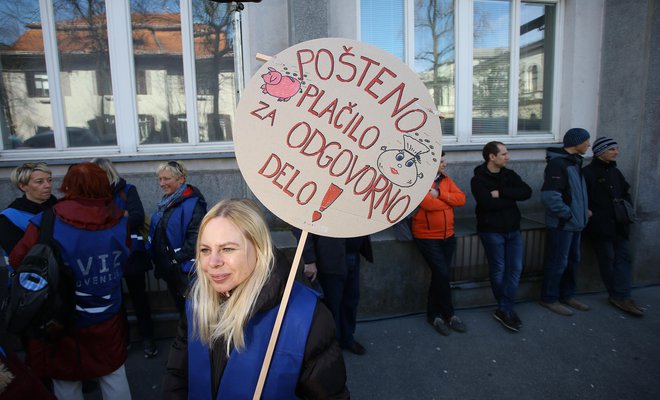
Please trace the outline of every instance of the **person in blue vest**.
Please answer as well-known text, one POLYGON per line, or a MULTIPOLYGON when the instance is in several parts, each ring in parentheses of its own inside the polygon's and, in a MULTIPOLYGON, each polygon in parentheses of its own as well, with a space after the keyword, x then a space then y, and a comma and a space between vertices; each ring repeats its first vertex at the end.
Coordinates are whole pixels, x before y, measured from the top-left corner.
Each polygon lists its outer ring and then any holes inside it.
POLYGON ((159 165, 157 171, 159 182, 163 195, 157 205, 157 209, 151 217, 147 249, 155 267, 155 277, 163 279, 166 283, 170 294, 180 315, 185 314, 184 301, 184 296, 187 290, 195 258, 195 248, 200 223, 206 212, 206 202, 201 192, 195 187, 186 182, 188 173, 184 163, 176 161, 169 161, 159 165))
POLYGON ((54 205, 57 200, 52 193, 52 172, 45 163, 26 163, 13 170, 10 178, 12 183, 24 194, 20 197, 16 198, 7 208, 0 213, 0 245, 4 251, 5 263, 9 254, 17 243, 21 240, 31 218, 37 214, 54 205))
MULTIPOLYGON (((254 202, 244 199, 226 199, 215 205, 202 220, 197 248, 197 278, 192 285, 186 304, 186 317, 181 319, 176 338, 172 345, 163 386, 163 398, 171 399, 248 399, 253 397, 291 265, 284 255, 273 246, 269 230, 259 209, 254 202)), ((350 395, 346 386, 346 373, 342 352, 335 338, 334 323, 330 311, 317 299, 318 293, 298 283, 294 283, 262 392, 262 399, 349 399, 350 395)))
POLYGON ((158 354, 158 349, 154 341, 154 331, 150 304, 146 289, 146 272, 152 269, 152 264, 146 253, 145 241, 141 231, 145 223, 145 215, 144 208, 136 187, 120 176, 112 162, 106 158, 95 158, 90 161, 100 166, 106 173, 110 182, 115 204, 125 212, 131 232, 131 254, 124 268, 124 278, 138 322, 138 330, 142 338, 143 351, 146 358, 152 358, 158 354))
MULTIPOLYGON (((60 399, 82 399, 82 380, 98 379, 104 399, 130 399, 131 395, 124 367, 127 357, 125 320, 121 310, 121 284, 123 269, 130 252, 130 237, 128 223, 123 211, 114 204, 107 175, 100 167, 92 163, 80 163, 70 167, 62 182, 60 190, 65 195, 53 208, 54 216, 53 246, 61 262, 62 276, 71 276, 73 283, 69 293, 61 293, 74 298, 71 312, 73 319, 72 323, 51 334, 47 338, 33 337, 28 340, 26 351, 26 363, 39 378, 52 378, 54 395, 60 399)), ((15 247, 10 256, 10 265, 19 265, 32 246, 37 242, 43 213, 32 218, 23 238, 15 247)))

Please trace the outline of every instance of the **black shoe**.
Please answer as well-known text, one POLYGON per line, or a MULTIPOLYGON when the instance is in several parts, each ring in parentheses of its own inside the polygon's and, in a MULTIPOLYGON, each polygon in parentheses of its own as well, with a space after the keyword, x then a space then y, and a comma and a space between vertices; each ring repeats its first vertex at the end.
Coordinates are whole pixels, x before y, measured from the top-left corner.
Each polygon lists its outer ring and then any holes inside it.
POLYGON ((144 357, 148 359, 149 358, 155 357, 158 353, 158 349, 153 340, 147 339, 143 340, 143 345, 144 357))
POLYGON ((498 321, 506 328, 512 331, 517 332, 519 331, 519 327, 516 322, 511 313, 508 313, 501 310, 497 310, 493 315, 494 319, 498 321))
POLYGON ((356 341, 352 341, 354 342, 350 345, 343 347, 347 350, 357 355, 362 355, 366 354, 366 348, 356 341))
POLYGON ((522 322, 519 317, 515 311, 512 311, 511 314, 512 317, 516 327, 517 328, 519 329, 522 325, 522 322))

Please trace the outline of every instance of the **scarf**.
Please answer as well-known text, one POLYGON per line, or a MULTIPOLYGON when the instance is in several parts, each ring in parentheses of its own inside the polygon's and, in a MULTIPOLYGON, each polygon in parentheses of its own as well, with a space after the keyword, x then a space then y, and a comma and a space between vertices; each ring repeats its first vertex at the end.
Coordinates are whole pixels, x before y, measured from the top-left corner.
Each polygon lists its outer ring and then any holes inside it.
POLYGON ((175 201, 180 198, 182 194, 188 187, 187 183, 183 183, 175 192, 168 196, 163 196, 157 205, 157 211, 162 218, 162 216, 164 211, 175 201))

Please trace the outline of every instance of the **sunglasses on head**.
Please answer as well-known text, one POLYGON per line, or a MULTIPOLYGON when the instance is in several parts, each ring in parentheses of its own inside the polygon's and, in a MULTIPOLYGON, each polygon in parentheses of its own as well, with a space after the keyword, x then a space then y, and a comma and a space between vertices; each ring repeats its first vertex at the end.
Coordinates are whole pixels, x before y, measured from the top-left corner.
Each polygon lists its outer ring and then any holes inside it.
POLYGON ((184 175, 184 172, 182 166, 176 161, 168 161, 167 164, 168 166, 172 167, 177 170, 179 174, 184 175))

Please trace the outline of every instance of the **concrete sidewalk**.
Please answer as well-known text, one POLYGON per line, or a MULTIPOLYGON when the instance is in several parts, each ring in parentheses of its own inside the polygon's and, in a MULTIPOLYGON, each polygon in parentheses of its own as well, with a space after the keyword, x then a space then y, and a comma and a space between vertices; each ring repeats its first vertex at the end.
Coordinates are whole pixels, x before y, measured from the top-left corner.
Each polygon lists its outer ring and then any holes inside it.
MULTIPOLYGON (((589 312, 577 312, 573 317, 563 317, 552 313, 534 302, 518 304, 517 313, 524 322, 520 333, 511 333, 492 318, 492 308, 465 309, 456 311, 469 328, 466 334, 453 333, 448 337, 441 336, 419 315, 359 323, 355 337, 369 350, 363 357, 344 352, 348 373, 348 384, 353 399, 569 399, 607 399, 654 400, 660 398, 660 285, 633 290, 633 298, 646 309, 644 318, 630 317, 607 304, 607 295, 603 293, 579 295, 579 299, 593 307, 589 312)), ((154 359, 144 360, 139 344, 132 349, 126 367, 134 399, 159 399, 170 339, 162 339, 158 343, 161 353, 154 359)), ((87 394, 87 399, 101 399, 100 392, 87 394)))

